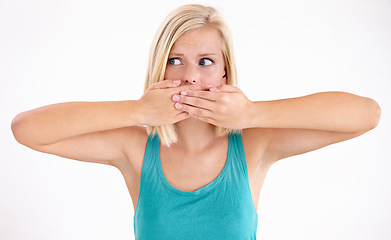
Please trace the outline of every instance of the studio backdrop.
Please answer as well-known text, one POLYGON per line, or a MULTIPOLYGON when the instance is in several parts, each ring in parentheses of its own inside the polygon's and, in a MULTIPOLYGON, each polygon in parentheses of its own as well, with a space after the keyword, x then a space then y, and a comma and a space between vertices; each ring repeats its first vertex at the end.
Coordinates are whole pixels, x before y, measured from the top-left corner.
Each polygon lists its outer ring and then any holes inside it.
POLYGON ((239 86, 250 100, 258 101, 295 97, 323 91, 345 91, 375 99, 382 107, 382 118, 377 128, 361 137, 277 162, 270 170, 262 189, 258 209, 259 219, 257 237, 263 240, 304 240, 391 239, 391 153, 390 149, 391 69, 391 0, 345 0, 315 1, 308 0, 218 1, 136 1, 116 0, 112 1, 80 0, 60 1, 0 0, 0 236, 1 240, 82 240, 133 239, 133 206, 124 181, 119 171, 113 167, 70 160, 33 151, 17 143, 13 138, 10 126, 13 117, 20 112, 52 103, 75 101, 101 101, 138 99, 142 96, 150 45, 157 28, 168 13, 182 4, 199 3, 213 6, 222 13, 232 30, 238 71, 239 86))

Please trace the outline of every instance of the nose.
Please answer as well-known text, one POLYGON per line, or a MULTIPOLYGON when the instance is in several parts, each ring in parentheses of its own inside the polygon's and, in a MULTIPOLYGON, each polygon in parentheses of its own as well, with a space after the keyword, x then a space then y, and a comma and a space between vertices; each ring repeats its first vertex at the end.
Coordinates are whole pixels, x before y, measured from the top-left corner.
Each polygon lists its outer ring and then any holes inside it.
POLYGON ((199 83, 195 80, 184 80, 184 83, 189 84, 196 84, 199 83))
POLYGON ((186 84, 196 84, 200 83, 200 74, 197 68, 197 67, 191 65, 187 65, 184 72, 183 81, 186 84))
POLYGON ((189 80, 191 81, 188 80, 183 81, 188 84, 197 84, 197 81, 195 80, 189 80))

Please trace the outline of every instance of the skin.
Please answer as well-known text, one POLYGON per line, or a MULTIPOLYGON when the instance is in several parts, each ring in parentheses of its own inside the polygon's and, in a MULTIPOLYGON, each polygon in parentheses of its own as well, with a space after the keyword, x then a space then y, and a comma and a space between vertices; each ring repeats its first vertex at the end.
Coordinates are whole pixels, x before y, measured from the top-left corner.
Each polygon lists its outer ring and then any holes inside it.
POLYGON ((281 159, 315 150, 328 145, 356 137, 376 127, 380 117, 380 108, 374 100, 347 93, 337 92, 318 93, 302 97, 273 101, 251 102, 239 88, 226 85, 225 70, 219 35, 211 26, 185 32, 177 41, 171 51, 164 81, 152 85, 139 100, 133 100, 113 102, 75 102, 50 105, 18 114, 12 122, 12 130, 17 141, 35 150, 77 160, 111 165, 117 167, 123 174, 135 207, 138 199, 142 163, 148 136, 144 128, 138 125, 152 125, 175 124, 178 134, 178 142, 169 147, 161 146, 161 160, 164 173, 172 186, 184 191, 194 191, 206 185, 218 176, 225 164, 228 148, 228 137, 216 137, 214 130, 215 126, 239 129, 243 129, 242 135, 254 205, 258 206, 258 197, 268 170, 272 164, 281 159))

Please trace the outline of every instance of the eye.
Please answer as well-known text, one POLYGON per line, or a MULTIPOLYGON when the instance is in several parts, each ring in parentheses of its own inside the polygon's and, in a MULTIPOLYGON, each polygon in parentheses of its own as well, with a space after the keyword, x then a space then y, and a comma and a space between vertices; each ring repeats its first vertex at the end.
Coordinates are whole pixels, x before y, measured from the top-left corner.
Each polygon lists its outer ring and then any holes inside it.
POLYGON ((214 62, 212 60, 207 58, 204 58, 200 60, 199 64, 203 66, 207 66, 212 64, 214 62))
POLYGON ((181 64, 181 61, 177 58, 171 58, 170 60, 169 58, 169 63, 172 65, 177 65, 181 64))

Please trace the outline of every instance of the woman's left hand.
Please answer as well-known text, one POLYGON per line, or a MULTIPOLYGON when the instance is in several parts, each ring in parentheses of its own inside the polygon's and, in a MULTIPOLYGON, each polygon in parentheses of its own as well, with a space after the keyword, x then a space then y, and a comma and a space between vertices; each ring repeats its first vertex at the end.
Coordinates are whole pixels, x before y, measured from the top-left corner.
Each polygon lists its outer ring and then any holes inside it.
POLYGON ((250 120, 251 108, 253 104, 243 93, 239 88, 225 84, 219 86, 216 88, 210 88, 206 90, 190 90, 182 91, 179 95, 175 95, 171 98, 175 102, 175 108, 186 112, 191 116, 198 119, 212 124, 218 126, 233 129, 241 129, 250 127, 249 124, 250 120))

